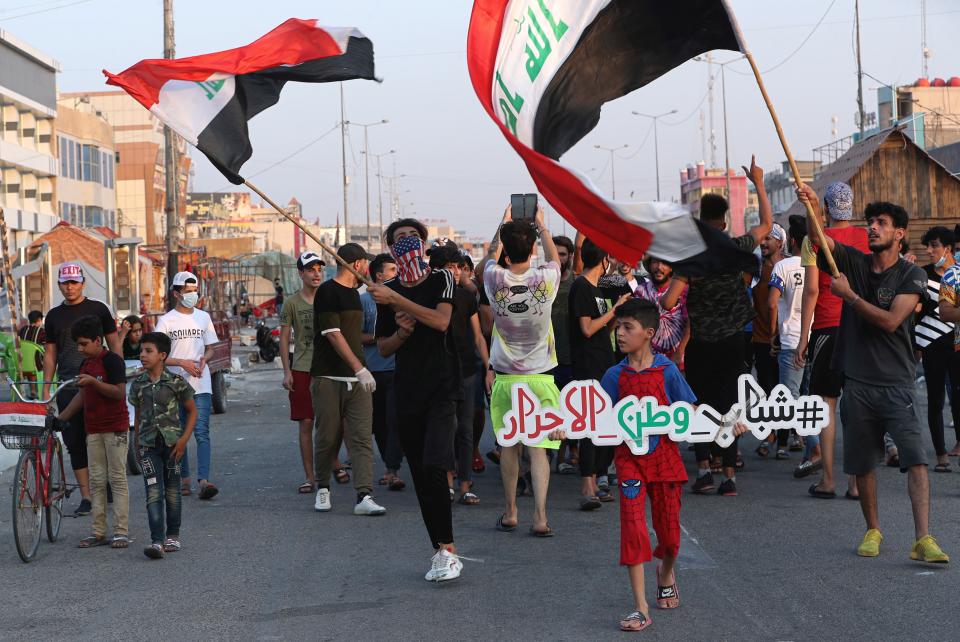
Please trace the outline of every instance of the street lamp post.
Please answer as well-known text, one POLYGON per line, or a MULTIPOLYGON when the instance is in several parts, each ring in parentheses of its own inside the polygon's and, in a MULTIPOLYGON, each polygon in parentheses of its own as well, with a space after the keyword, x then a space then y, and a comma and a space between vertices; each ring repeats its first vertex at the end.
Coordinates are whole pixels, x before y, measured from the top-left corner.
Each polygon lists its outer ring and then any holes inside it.
POLYGON ((385 251, 383 211, 382 206, 382 185, 381 181, 382 177, 382 171, 381 158, 384 156, 394 154, 396 150, 390 150, 387 152, 373 155, 377 162, 378 196, 378 213, 380 232, 380 248, 381 252, 385 251))
POLYGON ((631 112, 635 115, 652 119, 653 121, 655 149, 655 162, 656 184, 656 196, 658 202, 661 199, 660 190, 659 163, 658 152, 658 135, 657 122, 660 118, 677 113, 676 108, 667 112, 656 115, 645 114, 635 111, 631 112))
MULTIPOLYGON (((370 206, 369 183, 369 162, 368 129, 371 127, 388 123, 387 118, 380 121, 371 123, 357 123, 349 121, 345 121, 345 125, 354 125, 364 128, 364 145, 365 167, 366 210, 366 243, 368 252, 371 245, 371 229, 370 206)), ((349 229, 347 233, 349 238, 349 229)))
POLYGON ((611 153, 610 154, 611 179, 612 185, 612 199, 616 200, 615 183, 615 152, 621 149, 627 148, 629 144, 623 144, 625 145, 614 147, 606 147, 598 145, 594 145, 596 149, 611 153))

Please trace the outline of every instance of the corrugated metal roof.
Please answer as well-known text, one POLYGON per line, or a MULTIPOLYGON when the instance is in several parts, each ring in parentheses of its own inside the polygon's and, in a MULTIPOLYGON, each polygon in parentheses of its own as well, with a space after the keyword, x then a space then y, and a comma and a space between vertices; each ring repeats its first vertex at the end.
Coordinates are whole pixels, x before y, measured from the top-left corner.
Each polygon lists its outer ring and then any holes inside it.
MULTIPOLYGON (((916 145, 908 137, 898 132, 900 128, 894 127, 882 131, 853 145, 850 149, 834 162, 824 168, 810 185, 818 194, 822 195, 829 184, 838 181, 849 183, 860 167, 868 161, 878 150, 883 143, 896 133, 911 145, 916 145)), ((806 209, 798 200, 781 216, 785 219, 794 214, 806 215, 806 209)))
POLYGON ((960 174, 960 142, 955 143, 930 150, 930 154, 933 158, 947 169, 950 173, 955 175, 960 174))

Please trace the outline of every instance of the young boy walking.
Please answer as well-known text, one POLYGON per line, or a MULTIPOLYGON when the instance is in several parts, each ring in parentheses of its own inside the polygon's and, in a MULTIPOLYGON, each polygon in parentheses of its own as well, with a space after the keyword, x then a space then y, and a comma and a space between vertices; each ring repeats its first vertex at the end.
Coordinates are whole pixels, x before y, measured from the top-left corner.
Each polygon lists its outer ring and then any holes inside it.
POLYGON ((140 359, 145 371, 131 384, 130 401, 135 409, 135 437, 140 456, 140 464, 144 480, 151 539, 151 544, 144 549, 144 554, 151 559, 161 559, 166 552, 181 551, 180 531, 181 519, 181 462, 197 421, 198 412, 194 399, 194 390, 185 380, 165 369, 165 362, 171 350, 171 342, 168 336, 158 331, 142 335, 140 359), (181 407, 185 411, 186 421, 180 425, 181 407))
POLYGON ((87 548, 109 544, 114 548, 127 548, 129 544, 128 518, 129 512, 128 489, 126 477, 126 459, 128 447, 128 415, 125 397, 126 378, 124 361, 120 356, 104 348, 102 322, 97 316, 82 316, 71 326, 71 337, 84 358, 75 382, 80 391, 58 417, 65 421, 82 411, 85 426, 93 520, 92 534, 79 541, 79 548, 87 548), (108 479, 112 492, 114 535, 108 540, 106 533, 107 525, 106 512, 108 479))
MULTIPOLYGON (((645 595, 643 564, 655 556, 662 561, 657 570, 656 602, 659 608, 670 609, 679 607, 679 597, 674 570, 680 544, 680 511, 682 486, 688 479, 677 444, 668 438, 651 435, 647 455, 634 455, 626 444, 617 445, 614 460, 621 492, 620 506, 621 532, 620 564, 627 566, 635 601, 635 611, 619 622, 622 631, 640 631, 652 623, 645 595), (652 524, 657 536, 657 547, 652 552, 645 516, 647 495, 650 499, 652 524)), ((696 397, 673 362, 662 354, 653 354, 652 340, 659 326, 660 313, 656 303, 635 298, 616 308, 616 336, 619 350, 627 356, 623 361, 607 370, 600 384, 615 403, 624 396, 653 397, 662 405, 669 405, 677 401, 695 403, 696 397)))

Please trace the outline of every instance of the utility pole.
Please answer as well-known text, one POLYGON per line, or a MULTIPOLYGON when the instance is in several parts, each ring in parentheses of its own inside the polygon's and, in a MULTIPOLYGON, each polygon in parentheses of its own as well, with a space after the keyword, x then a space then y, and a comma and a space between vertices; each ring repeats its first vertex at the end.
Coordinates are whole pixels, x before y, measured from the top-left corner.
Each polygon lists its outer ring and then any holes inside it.
POLYGON ((385 251, 384 231, 385 232, 383 217, 382 186, 382 165, 381 160, 383 156, 395 154, 395 150, 391 150, 380 154, 373 154, 377 162, 378 196, 378 207, 380 247, 381 252, 385 251))
POLYGON ((365 178, 366 200, 366 239, 367 251, 369 251, 371 246, 371 219, 370 214, 369 175, 369 156, 368 133, 369 127, 388 123, 387 118, 377 122, 364 124, 346 121, 346 125, 354 125, 364 128, 364 147, 363 154, 365 158, 365 178))
MULTIPOLYGON (((169 126, 164 126, 165 193, 166 239, 166 247, 168 256, 167 267, 167 278, 169 286, 179 269, 178 250, 178 209, 177 205, 178 187, 177 165, 175 139, 175 135, 169 126)), ((173 0, 163 0, 163 13, 164 59, 171 59, 175 58, 175 44, 173 14, 173 0)), ((169 295, 168 287, 167 301, 167 309, 172 309, 174 305, 173 297, 169 295)))
POLYGON ((632 113, 635 115, 653 119, 655 146, 655 162, 656 184, 656 195, 657 201, 660 201, 660 185, 659 168, 657 122, 660 118, 677 113, 676 109, 657 115, 649 115, 634 111, 632 113))
POLYGON ((729 207, 731 199, 731 189, 730 172, 728 126, 726 98, 725 89, 725 67, 727 63, 723 63, 721 67, 722 101, 723 115, 725 159, 726 195, 729 207))
POLYGON ((927 16, 926 5, 926 0, 921 0, 921 23, 922 57, 922 78, 929 78, 928 63, 931 53, 927 46, 927 24, 926 20, 927 16))
MULTIPOLYGON (((856 49, 856 57, 858 81, 858 91, 857 95, 859 130, 860 140, 863 140, 865 128, 865 116, 863 102, 863 75, 861 63, 860 26, 859 7, 859 0, 855 0, 855 27, 856 49)), ((894 101, 897 99, 894 95, 894 101)))
POLYGON ((610 163, 611 173, 612 191, 611 198, 615 200, 616 198, 615 183, 615 151, 628 147, 628 143, 621 146, 611 148, 595 145, 596 149, 610 153, 610 163))
POLYGON ((714 76, 712 70, 713 65, 711 53, 706 53, 705 58, 708 69, 708 94, 709 116, 709 126, 710 132, 709 136, 710 154, 710 167, 717 167, 716 154, 716 143, 714 119, 714 76))
POLYGON ((348 180, 346 167, 345 141, 347 124, 345 118, 345 105, 344 96, 343 83, 341 80, 340 84, 341 124, 342 175, 343 189, 343 206, 344 218, 345 242, 350 242, 350 238, 348 214, 348 180))

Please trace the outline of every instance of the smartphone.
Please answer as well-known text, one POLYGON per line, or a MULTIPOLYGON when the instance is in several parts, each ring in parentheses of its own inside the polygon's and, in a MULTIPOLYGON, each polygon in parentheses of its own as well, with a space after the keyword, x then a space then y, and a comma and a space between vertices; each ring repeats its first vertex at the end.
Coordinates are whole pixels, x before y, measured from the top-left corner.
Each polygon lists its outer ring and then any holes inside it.
POLYGON ((512 216, 513 220, 528 220, 532 221, 535 219, 538 202, 537 194, 512 194, 511 198, 512 216))

